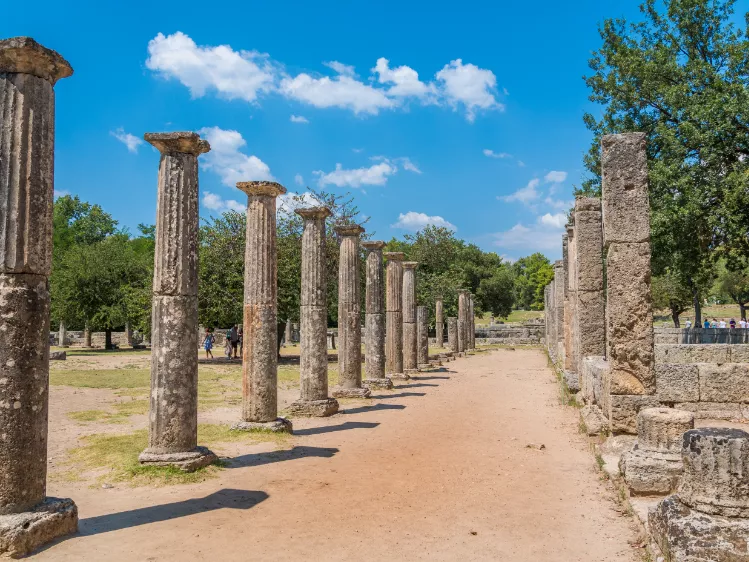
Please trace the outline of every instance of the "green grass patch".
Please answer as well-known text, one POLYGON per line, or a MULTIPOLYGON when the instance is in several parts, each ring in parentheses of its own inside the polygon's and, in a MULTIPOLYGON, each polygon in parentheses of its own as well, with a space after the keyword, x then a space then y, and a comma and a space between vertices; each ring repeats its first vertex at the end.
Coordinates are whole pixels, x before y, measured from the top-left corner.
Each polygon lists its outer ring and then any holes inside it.
POLYGON ((69 418, 75 421, 82 422, 95 422, 104 420, 107 416, 111 415, 109 413, 101 410, 86 410, 82 411, 76 411, 68 413, 69 418))
POLYGON ((50 384, 54 386, 67 386, 87 388, 116 389, 149 388, 150 384, 150 369, 102 369, 80 370, 50 371, 50 384))

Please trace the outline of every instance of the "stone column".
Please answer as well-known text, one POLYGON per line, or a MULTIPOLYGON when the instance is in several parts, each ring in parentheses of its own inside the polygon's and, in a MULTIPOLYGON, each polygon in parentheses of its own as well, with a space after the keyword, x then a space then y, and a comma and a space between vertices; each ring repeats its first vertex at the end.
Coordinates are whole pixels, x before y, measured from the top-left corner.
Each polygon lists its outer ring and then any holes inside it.
POLYGON ((567 250, 565 258, 565 290, 564 313, 564 335, 565 357, 564 370, 570 372, 576 372, 575 369, 576 362, 574 356, 573 344, 574 338, 574 311, 575 293, 574 284, 575 250, 575 242, 574 227, 570 224, 566 225, 567 235, 567 250))
MULTIPOLYGON (((555 274, 553 282, 554 318, 554 326, 555 342, 553 343, 555 351, 555 359, 557 363, 563 362, 563 358, 564 314, 564 292, 565 278, 563 260, 557 260, 554 265, 554 272, 555 274)), ((566 234, 563 237, 563 246, 566 239, 566 234)))
POLYGON ((425 306, 417 306, 417 365, 419 369, 424 368, 424 369, 429 368, 429 354, 428 323, 429 317, 428 308, 425 306))
POLYGON ((467 291, 459 291, 458 298, 457 336, 457 345, 459 353, 463 353, 467 350, 466 343, 466 336, 467 332, 466 321, 467 315, 466 311, 467 307, 467 291))
POLYGON ((92 334, 90 328, 90 326, 88 320, 86 320, 84 326, 84 347, 88 348, 92 347, 92 334))
POLYGON ((300 316, 300 398, 291 405, 290 410, 295 415, 322 417, 335 414, 339 408, 338 401, 328 396, 327 314, 326 251, 326 218, 332 214, 327 207, 314 207, 294 211, 304 219, 304 228, 302 238, 301 299, 300 316))
MULTIPOLYGON (((647 396, 655 393, 653 316, 651 292, 650 243, 650 217, 646 147, 646 138, 644 132, 604 136, 602 140, 602 205, 604 246, 607 257, 607 284, 606 329, 607 356, 610 367, 609 384, 611 398, 608 417, 621 418, 618 412, 638 410, 653 403, 647 396)), ((612 422, 612 430, 636 432, 634 427, 618 427, 612 422)))
POLYGON ((454 353, 458 353, 458 335, 459 331, 458 326, 458 317, 447 317, 447 324, 448 348, 454 353))
POLYGON ((0 41, 0 316, 3 320, 0 332, 0 363, 3 367, 0 388, 0 431, 2 438, 0 449, 0 556, 21 557, 55 538, 77 531, 77 509, 72 500, 46 497, 50 308, 49 277, 51 273, 54 176, 54 86, 57 80, 72 75, 72 68, 59 54, 40 45, 30 38, 18 37, 0 41))
POLYGON ((386 325, 384 302, 384 289, 385 285, 382 248, 386 245, 381 241, 366 241, 361 244, 367 252, 366 265, 366 272, 365 321, 366 327, 365 346, 366 358, 365 363, 366 379, 362 382, 370 388, 385 389, 391 389, 393 385, 391 380, 386 377, 385 343, 386 325))
POLYGON ((290 319, 287 319, 285 327, 284 336, 284 341, 285 345, 289 346, 292 345, 292 323, 290 319))
POLYGON ((475 322, 474 295, 470 294, 469 297, 469 308, 468 312, 469 316, 469 332, 468 336, 467 341, 469 345, 469 349, 475 350, 475 322))
POLYGON ((437 298, 435 305, 435 316, 436 322, 435 326, 436 332, 436 338, 437 348, 444 348, 444 322, 443 301, 441 298, 437 298))
POLYGON ((244 283, 243 363, 243 388, 242 420, 231 427, 237 430, 253 430, 257 429, 292 432, 292 426, 288 419, 278 418, 277 397, 277 267, 276 232, 276 198, 287 191, 278 183, 265 181, 239 182, 237 187, 248 195, 244 283))
POLYGON ((370 389, 362 387, 361 367, 362 363, 361 347, 360 280, 360 237, 364 230, 360 225, 342 225, 334 228, 340 239, 339 262, 339 285, 338 310, 339 346, 338 366, 339 372, 338 386, 332 391, 335 398, 365 398, 370 396, 370 389))
POLYGON ((67 334, 65 322, 64 320, 60 320, 58 338, 60 347, 67 347, 66 341, 67 339, 67 334))
POLYGON ((416 287, 415 270, 417 266, 417 262, 403 262, 403 361, 404 373, 411 375, 418 371, 417 344, 416 292, 416 287))
POLYGON ((403 365, 403 320, 402 305, 403 283, 403 261, 405 254, 398 252, 388 252, 383 254, 388 261, 386 272, 386 340, 385 344, 386 360, 386 377, 393 379, 408 379, 404 372, 403 365))
POLYGON ((147 465, 172 465, 187 471, 193 471, 216 461, 217 457, 206 448, 197 446, 198 356, 195 352, 198 342, 198 237, 199 223, 198 156, 209 151, 211 146, 196 133, 177 132, 173 133, 146 133, 143 138, 161 152, 158 175, 154 270, 153 281, 151 385, 149 419, 149 446, 139 456, 140 463, 147 465))

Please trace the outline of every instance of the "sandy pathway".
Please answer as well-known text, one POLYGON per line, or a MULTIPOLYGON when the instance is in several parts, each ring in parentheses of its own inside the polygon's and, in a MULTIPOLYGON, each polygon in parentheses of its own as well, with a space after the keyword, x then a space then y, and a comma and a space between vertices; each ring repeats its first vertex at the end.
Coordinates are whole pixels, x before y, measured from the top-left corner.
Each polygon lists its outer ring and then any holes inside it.
POLYGON ((556 384, 540 350, 502 350, 448 363, 449 372, 429 373, 374 401, 375 408, 358 408, 326 420, 295 421, 294 449, 286 452, 259 453, 257 446, 241 454, 219 478, 188 486, 105 490, 54 484, 49 493, 75 498, 81 512, 80 535, 54 545, 34 557, 39 560, 151 560, 382 560, 629 561, 636 559, 628 541, 634 538, 630 519, 617 514, 611 493, 600 481, 586 444, 577 433, 576 412, 558 405, 556 384), (525 447, 528 443, 545 444, 543 451, 525 447))

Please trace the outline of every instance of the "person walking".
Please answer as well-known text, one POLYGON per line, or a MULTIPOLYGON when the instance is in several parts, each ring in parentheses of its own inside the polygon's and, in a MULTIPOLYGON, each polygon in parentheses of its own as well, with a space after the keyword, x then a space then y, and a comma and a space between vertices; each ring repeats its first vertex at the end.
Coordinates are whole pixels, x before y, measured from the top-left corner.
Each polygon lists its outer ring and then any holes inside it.
POLYGON ((234 358, 237 358, 239 343, 239 339, 238 326, 235 324, 230 331, 230 337, 231 345, 233 350, 234 358))
POLYGON ((736 322, 734 318, 731 318, 729 324, 729 325, 731 329, 735 329, 736 327, 736 322))
POLYGON ((686 329, 690 329, 692 327, 692 323, 691 320, 687 319, 685 323, 685 327, 686 329))
POLYGON ((206 328, 206 330, 203 342, 204 349, 205 351, 206 359, 213 358, 212 351, 213 344, 215 343, 215 337, 209 328, 206 328))
POLYGON ((705 329, 709 329, 711 326, 709 319, 706 318, 704 321, 703 326, 705 329))
POLYGON ((718 327, 724 329, 728 326, 727 325, 725 319, 721 319, 718 324, 718 327))

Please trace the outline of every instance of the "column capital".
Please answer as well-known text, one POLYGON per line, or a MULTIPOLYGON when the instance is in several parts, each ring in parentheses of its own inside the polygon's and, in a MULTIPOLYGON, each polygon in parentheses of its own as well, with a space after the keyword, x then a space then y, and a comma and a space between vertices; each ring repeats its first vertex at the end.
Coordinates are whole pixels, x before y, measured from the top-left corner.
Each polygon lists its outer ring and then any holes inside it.
POLYGON ((382 249, 385 245, 385 241, 363 241, 361 244, 362 247, 369 251, 373 251, 382 249))
POLYGON ((0 73, 16 73, 29 74, 46 80, 54 86, 59 79, 71 76, 73 72, 71 65, 57 52, 43 46, 30 37, 15 37, 7 39, 0 40, 0 73))
POLYGON ((384 252, 383 255, 388 261, 395 262, 402 262, 405 258, 405 253, 401 252, 384 252))
POLYGON ((403 265, 404 269, 416 269, 417 265, 418 267, 418 262, 410 261, 408 262, 403 262, 403 265))
POLYGON ((301 217, 306 220, 324 219, 332 215, 331 211, 328 207, 322 206, 314 207, 296 209, 294 212, 301 217))
POLYGON ((343 225, 338 225, 334 227, 334 231, 340 236, 358 236, 365 232, 364 228, 358 225, 354 224, 347 224, 343 225))
POLYGON ((200 139, 199 133, 191 132, 173 132, 169 133, 144 133, 144 140, 152 145, 159 150, 161 154, 176 153, 181 153, 192 154, 196 156, 209 152, 211 148, 207 140, 200 139))
POLYGON ((238 182, 235 186, 249 196, 263 196, 276 197, 284 194, 287 192, 286 188, 277 182, 267 181, 250 181, 246 182, 238 182))

